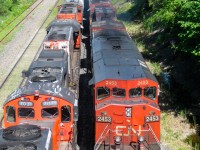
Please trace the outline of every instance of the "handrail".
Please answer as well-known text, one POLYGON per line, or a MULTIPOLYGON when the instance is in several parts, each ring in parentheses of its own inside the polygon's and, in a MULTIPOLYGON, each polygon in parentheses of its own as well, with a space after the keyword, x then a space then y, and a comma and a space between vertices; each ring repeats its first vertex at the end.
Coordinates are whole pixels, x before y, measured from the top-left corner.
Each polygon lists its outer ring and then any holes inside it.
MULTIPOLYGON (((109 125, 110 124, 107 124, 99 138, 95 144, 94 149, 94 150, 98 150, 98 149, 101 145, 103 141, 109 132, 111 132, 111 134, 114 132, 116 132, 116 130, 112 130, 108 129, 109 125)), ((160 149, 161 147, 161 145, 153 130, 152 131, 152 127, 148 124, 148 126, 149 128, 145 130, 138 130, 136 131, 145 132, 149 132, 149 135, 150 133, 153 137, 155 141, 159 147, 160 149)), ((145 140, 145 143, 148 144, 143 146, 147 147, 146 148, 148 147, 146 146, 149 145, 149 142, 145 140)), ((134 134, 130 134, 129 136, 134 136, 132 135, 138 136, 135 132, 134 134)), ((126 138, 125 137, 122 132, 122 137, 126 138)), ((122 130, 119 131, 123 132, 122 130)), ((150 146, 149 148, 151 149, 150 146)), ((123 146, 123 143, 122 144, 123 146)))
POLYGON ((103 141, 104 137, 108 134, 109 131, 111 130, 107 130, 106 134, 105 135, 104 134, 109 125, 109 124, 107 124, 103 131, 96 143, 95 143, 94 150, 98 150, 98 149, 103 141), (100 141, 100 140, 102 140, 100 141), (104 136, 103 135, 104 135, 104 136))
POLYGON ((161 145, 155 134, 152 129, 150 125, 151 124, 148 124, 149 128, 153 135, 155 139, 158 144, 158 145, 161 149, 161 146, 159 145, 161 145))

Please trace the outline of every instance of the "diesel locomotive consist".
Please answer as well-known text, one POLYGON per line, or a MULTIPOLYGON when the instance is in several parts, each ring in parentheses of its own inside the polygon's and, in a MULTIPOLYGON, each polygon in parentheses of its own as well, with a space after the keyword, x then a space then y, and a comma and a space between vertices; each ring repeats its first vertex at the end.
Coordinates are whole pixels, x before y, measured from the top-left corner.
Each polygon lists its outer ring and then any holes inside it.
MULTIPOLYGON (((90 29, 91 31, 91 49, 92 65, 93 77, 88 84, 93 86, 93 90, 95 113, 95 144, 94 149, 113 149, 117 150, 122 149, 126 150, 137 149, 147 149, 160 150, 160 110, 158 105, 159 85, 154 75, 150 71, 137 47, 127 32, 123 24, 113 19, 115 15, 115 11, 113 11, 113 15, 107 15, 107 13, 99 14, 98 18, 102 18, 99 21, 94 11, 90 15, 92 20, 90 29), (92 19, 95 15, 97 19, 92 19)), ((99 7, 103 8, 105 4, 107 6, 112 5, 107 1, 91 1, 90 6, 92 7, 90 10, 100 10, 99 7)))
POLYGON ((12 93, 8 97, 3 106, 4 113, 2 127, 0 130, 0 149, 30 150, 70 150, 77 149, 77 132, 78 110, 78 93, 79 75, 81 40, 81 32, 83 1, 65 1, 64 4, 59 7, 59 12, 56 19, 47 27, 47 35, 44 40, 42 49, 39 55, 32 63, 28 70, 23 72, 24 81, 22 85, 12 93), (71 9, 73 6, 73 15, 76 17, 71 17, 71 12, 68 11, 61 13, 65 10, 71 9))
MULTIPOLYGON (((84 4, 83 0, 66 0, 58 8, 58 13, 55 20, 53 20, 47 28, 47 34, 42 43, 42 48, 37 58, 33 61, 28 70, 22 73, 24 79, 20 87, 9 95, 3 106, 4 114, 2 124, 2 128, 0 128, 0 149, 31 150, 72 150, 79 149, 77 142, 77 132, 79 88, 79 78, 83 15, 84 4)), ((91 63, 93 76, 89 83, 93 90, 93 102, 87 101, 94 104, 95 119, 94 117, 95 141, 94 150, 136 150, 147 149, 160 150, 160 109, 158 105, 159 85, 155 77, 150 71, 137 47, 128 33, 123 23, 116 20, 116 11, 110 0, 89 0, 90 20, 90 27, 91 63)))

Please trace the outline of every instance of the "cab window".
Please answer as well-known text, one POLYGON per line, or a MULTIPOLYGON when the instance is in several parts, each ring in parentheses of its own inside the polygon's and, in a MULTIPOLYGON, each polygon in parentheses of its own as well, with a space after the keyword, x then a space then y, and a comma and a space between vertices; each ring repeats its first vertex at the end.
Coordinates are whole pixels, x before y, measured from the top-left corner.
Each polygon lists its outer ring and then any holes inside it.
POLYGON ((125 97, 125 92, 126 94, 125 89, 119 88, 118 88, 113 88, 113 96, 120 97, 125 97))
POLYGON ((71 107, 69 106, 62 106, 61 109, 61 121, 64 122, 69 122, 71 119, 71 107))
POLYGON ((11 106, 7 106, 6 109, 7 117, 7 121, 10 122, 15 122, 16 120, 15 107, 11 106))
POLYGON ((34 109, 30 108, 18 108, 18 116, 21 118, 34 118, 34 109))
POLYGON ((156 87, 147 87, 145 88, 144 89, 144 96, 153 100, 157 99, 156 98, 156 87))
POLYGON ((110 89, 106 87, 98 87, 97 90, 97 100, 99 100, 110 96, 110 89))
POLYGON ((43 108, 42 111, 42 117, 45 118, 54 118, 58 116, 58 108, 43 108))
POLYGON ((129 92, 129 97, 133 98, 142 96, 142 89, 140 88, 132 88, 134 89, 130 89, 129 92))

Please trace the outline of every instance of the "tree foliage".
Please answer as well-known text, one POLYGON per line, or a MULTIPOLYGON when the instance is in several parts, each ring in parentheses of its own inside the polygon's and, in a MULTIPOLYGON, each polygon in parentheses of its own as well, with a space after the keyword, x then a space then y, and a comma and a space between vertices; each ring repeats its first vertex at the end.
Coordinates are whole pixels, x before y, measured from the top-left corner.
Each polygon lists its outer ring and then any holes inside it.
POLYGON ((12 6, 13 2, 12 0, 0 0, 0 15, 6 15, 8 13, 12 6))
MULTIPOLYGON (((200 44, 199 40, 200 38, 200 0, 147 0, 146 3, 147 5, 140 10, 142 13, 145 19, 145 27, 151 31, 159 29, 164 30, 166 34, 167 33, 171 35, 171 38, 176 42, 173 46, 175 49, 188 52, 196 55, 200 56, 200 44)), ((135 0, 136 4, 140 1, 139 0, 135 0)))

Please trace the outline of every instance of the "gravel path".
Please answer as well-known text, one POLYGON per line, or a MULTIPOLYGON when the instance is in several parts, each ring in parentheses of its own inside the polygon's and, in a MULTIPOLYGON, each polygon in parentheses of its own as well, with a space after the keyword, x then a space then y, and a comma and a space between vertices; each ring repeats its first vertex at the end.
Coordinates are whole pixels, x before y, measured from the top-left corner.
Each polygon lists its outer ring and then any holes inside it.
MULTIPOLYGON (((29 15, 27 19, 24 20, 18 30, 19 30, 15 35, 10 42, 7 43, 3 50, 0 54, 0 83, 2 82, 4 78, 5 78, 16 62, 17 60, 23 52, 26 47, 27 47, 39 28, 42 24, 49 12, 49 8, 50 10, 54 5, 56 2, 56 0, 50 0, 52 1, 47 0, 43 0, 43 2, 29 15)), ((31 7, 35 7, 41 0, 39 0, 31 7)))

